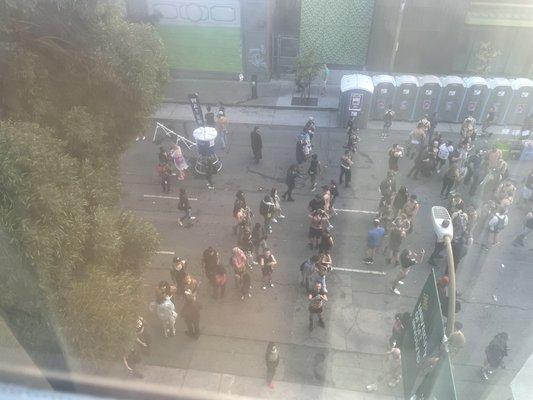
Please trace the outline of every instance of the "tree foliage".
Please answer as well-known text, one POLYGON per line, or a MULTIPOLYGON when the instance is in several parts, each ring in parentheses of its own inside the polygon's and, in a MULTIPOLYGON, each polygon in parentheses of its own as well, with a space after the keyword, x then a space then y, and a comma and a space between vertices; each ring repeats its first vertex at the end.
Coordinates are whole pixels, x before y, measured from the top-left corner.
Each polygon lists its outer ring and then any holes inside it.
POLYGON ((295 61, 296 71, 296 84, 299 89, 302 90, 302 97, 304 97, 307 90, 307 98, 309 98, 311 90, 311 85, 313 81, 318 75, 320 73, 321 67, 317 62, 315 51, 311 50, 301 54, 297 57, 295 61))
MULTIPOLYGON (((117 207, 120 196, 118 165, 121 155, 135 136, 146 128, 146 120, 154 111, 167 76, 167 70, 161 42, 151 25, 125 22, 115 0, 0 0, 0 115, 4 121, 0 125, 0 228, 28 267, 24 276, 34 276, 45 302, 43 308, 70 350, 86 359, 111 359, 120 357, 133 340, 134 324, 141 297, 141 273, 157 245, 156 232, 152 226, 117 207)), ((17 286, 22 280, 14 276, 1 282, 0 307, 20 309, 17 286)), ((37 304, 30 301, 27 305, 28 311, 37 304)))

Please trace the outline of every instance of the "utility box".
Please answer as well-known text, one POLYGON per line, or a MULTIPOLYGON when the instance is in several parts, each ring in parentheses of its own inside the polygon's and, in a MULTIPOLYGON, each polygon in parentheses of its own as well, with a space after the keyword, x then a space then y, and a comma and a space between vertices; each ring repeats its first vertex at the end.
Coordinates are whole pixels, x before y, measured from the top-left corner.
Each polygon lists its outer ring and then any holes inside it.
POLYGON ((441 92, 442 84, 439 77, 432 75, 427 75, 425 76, 418 77, 419 85, 418 95, 415 103, 414 114, 413 116, 414 120, 419 120, 426 114, 430 115, 436 111, 439 97, 441 92))
POLYGON ((509 80, 505 78, 491 78, 486 80, 490 91, 487 102, 484 109, 483 115, 486 115, 490 110, 494 110, 495 116, 494 125, 502 125, 504 120, 505 115, 511 101, 513 89, 509 80))
POLYGON ((504 123, 510 125, 522 125, 529 114, 533 106, 533 81, 526 78, 519 78, 511 81, 512 93, 512 97, 505 118, 504 123))
POLYGON ((413 113, 417 96, 418 95, 419 83, 417 78, 412 75, 401 75, 395 77, 396 83, 396 90, 393 103, 393 108, 396 114, 395 120, 412 121, 413 119, 413 113))
POLYGON ((487 82, 483 77, 468 77, 464 79, 466 90, 466 94, 461 109, 459 120, 461 123, 471 113, 474 118, 479 122, 481 121, 484 116, 482 113, 489 94, 489 90, 487 82))
POLYGON ((447 76, 442 79, 442 89, 438 109, 438 120, 441 122, 449 122, 454 123, 459 122, 459 115, 465 94, 466 90, 464 80, 457 76, 447 76))
POLYGON ((372 102, 371 119, 376 120, 382 120, 385 112, 389 105, 393 104, 394 96, 396 88, 396 83, 394 77, 390 75, 377 75, 372 77, 374 88, 373 100, 372 102))
POLYGON ((353 117, 357 118, 359 128, 366 128, 372 103, 372 98, 374 90, 374 86, 372 80, 369 76, 361 74, 354 74, 352 75, 344 75, 341 80, 340 89, 341 89, 339 105, 339 124, 343 127, 347 127, 348 121, 353 117))

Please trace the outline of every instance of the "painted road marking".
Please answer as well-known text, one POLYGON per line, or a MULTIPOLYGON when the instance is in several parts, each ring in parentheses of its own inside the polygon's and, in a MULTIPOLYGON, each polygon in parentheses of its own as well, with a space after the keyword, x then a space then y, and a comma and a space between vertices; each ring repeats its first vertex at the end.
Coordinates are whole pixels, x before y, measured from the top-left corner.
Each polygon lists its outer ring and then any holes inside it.
POLYGON ((379 212, 375 211, 359 210, 346 209, 343 209, 335 208, 336 211, 354 213, 371 214, 376 214, 379 212))
POLYGON ((336 270, 350 272, 362 273, 366 274, 381 275, 386 275, 386 273, 381 271, 376 271, 364 270, 347 268, 335 267, 331 268, 334 270, 336 270))
POLYGON ((156 254, 172 255, 173 255, 176 253, 172 251, 156 251, 156 254))
MULTIPOLYGON (((142 196, 145 198, 155 198, 166 199, 179 200, 179 197, 168 196, 156 195, 146 195, 146 194, 142 196)), ((195 198, 189 198, 190 201, 196 201, 199 199, 195 198)))

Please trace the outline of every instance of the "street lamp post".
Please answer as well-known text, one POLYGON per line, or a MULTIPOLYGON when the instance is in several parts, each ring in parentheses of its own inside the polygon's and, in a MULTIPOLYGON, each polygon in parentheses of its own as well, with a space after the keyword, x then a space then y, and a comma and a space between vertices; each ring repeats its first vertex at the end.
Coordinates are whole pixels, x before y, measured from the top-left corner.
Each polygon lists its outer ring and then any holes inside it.
POLYGON ((401 0, 399 12, 398 17, 398 21, 396 25, 396 30, 394 40, 394 44, 392 49, 389 67, 389 72, 392 73, 394 68, 397 53, 399 46, 399 38, 403 21, 404 11, 406 3, 406 0, 401 0))
POLYGON ((446 324, 446 336, 449 337, 453 332, 455 321, 456 288, 455 268, 451 241, 453 238, 453 225, 448 211, 445 207, 435 206, 431 209, 434 231, 438 240, 443 241, 446 247, 448 264, 449 289, 448 300, 447 322, 446 324))

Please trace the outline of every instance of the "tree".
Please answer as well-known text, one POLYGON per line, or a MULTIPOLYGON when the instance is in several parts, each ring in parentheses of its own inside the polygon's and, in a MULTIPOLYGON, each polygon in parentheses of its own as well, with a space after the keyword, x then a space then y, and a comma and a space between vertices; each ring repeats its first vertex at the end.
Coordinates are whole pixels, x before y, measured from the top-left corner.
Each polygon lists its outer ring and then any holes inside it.
POLYGON ((310 98, 311 86, 313 81, 318 75, 321 69, 320 65, 317 62, 315 52, 312 50, 299 55, 295 60, 296 72, 296 84, 298 88, 302 93, 302 97, 310 98), (307 96, 305 93, 307 89, 307 96))
POLYGON ((73 0, 2 0, 0 4, 0 107, 5 122, 0 124, 0 237, 9 242, 10 260, 20 259, 24 268, 16 268, 17 262, 10 262, 11 268, 1 271, 0 305, 11 326, 18 329, 30 352, 47 346, 30 335, 32 320, 41 327, 51 326, 49 339, 57 333, 68 353, 97 364, 99 360, 120 358, 133 342, 135 322, 142 297, 141 273, 157 246, 157 236, 153 226, 116 207, 120 197, 118 164, 122 154, 135 136, 145 128, 149 116, 154 112, 167 77, 167 68, 160 39, 150 25, 127 22, 122 17, 116 1, 108 0, 83 1, 73 0), (21 309, 18 288, 30 275, 34 282, 21 309))
POLYGON ((483 75, 488 75, 491 69, 493 60, 501 54, 500 50, 495 50, 492 42, 488 41, 489 42, 481 42, 474 56, 474 66, 473 71, 478 74, 483 75))

